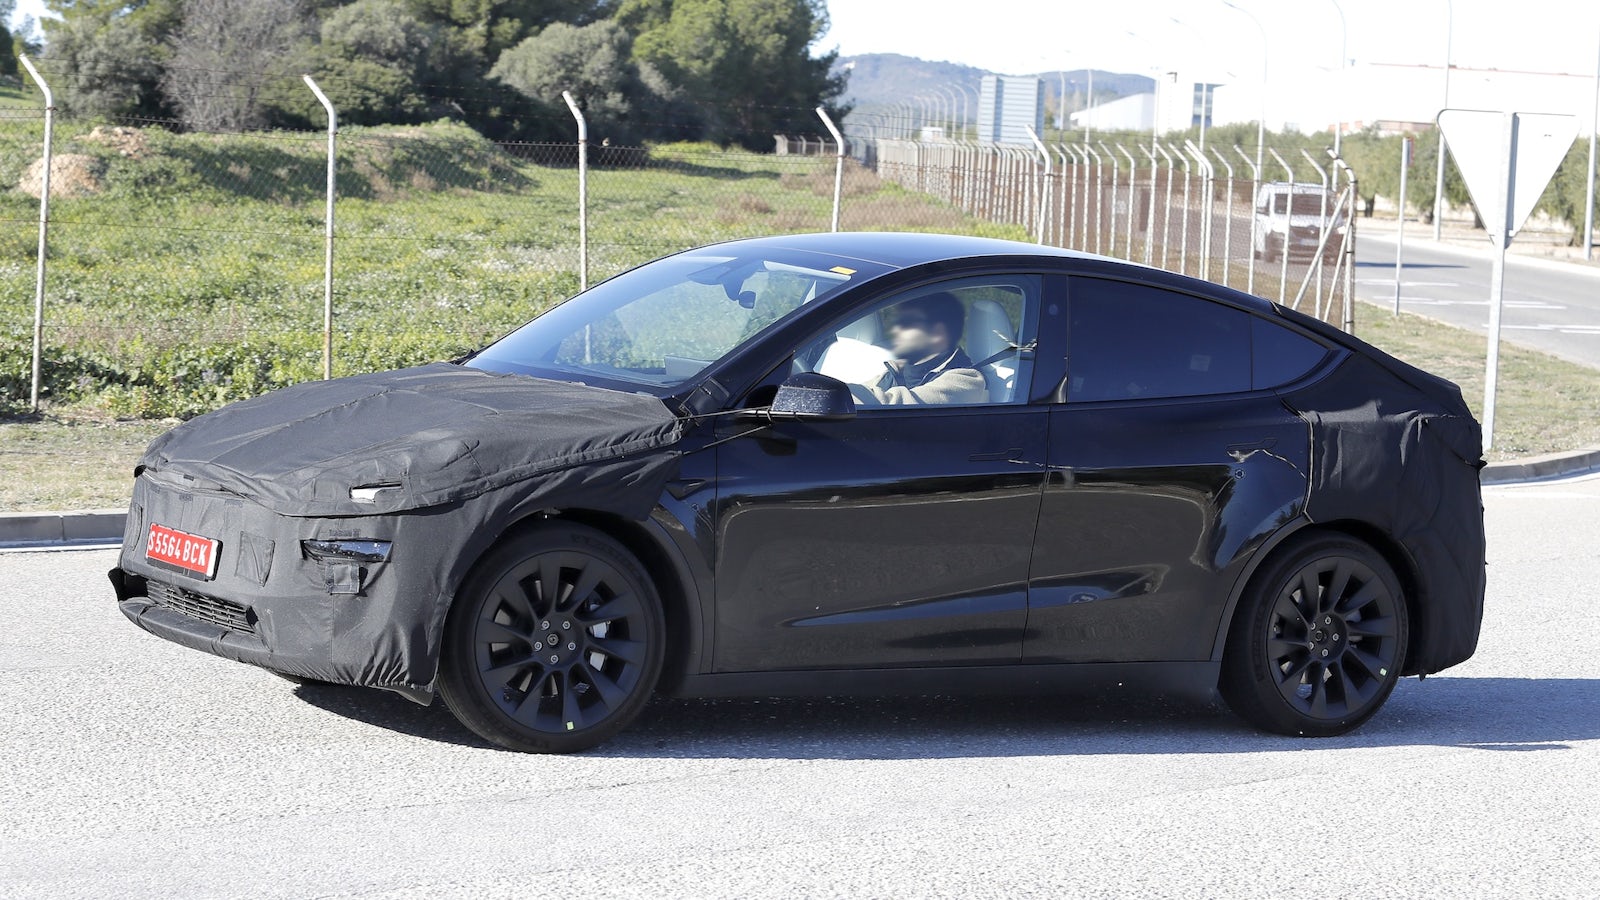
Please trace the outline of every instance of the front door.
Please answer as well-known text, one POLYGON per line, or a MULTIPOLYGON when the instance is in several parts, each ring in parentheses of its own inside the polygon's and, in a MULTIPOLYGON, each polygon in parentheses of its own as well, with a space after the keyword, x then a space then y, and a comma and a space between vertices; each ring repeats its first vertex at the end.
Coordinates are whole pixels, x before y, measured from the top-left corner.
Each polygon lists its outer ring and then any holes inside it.
MULTIPOLYGON (((960 346, 976 353, 964 362, 985 374, 990 388, 952 402, 919 402, 905 390, 889 393, 906 405, 878 405, 866 390, 856 419, 842 422, 777 424, 759 437, 733 439, 717 448, 715 669, 720 672, 767 671, 836 667, 942 666, 1018 661, 1027 611, 1027 581, 1043 480, 1048 408, 1029 404, 1025 350, 996 361, 1033 331, 1041 279, 1025 276, 968 279, 903 293, 872 306, 864 318, 838 329, 835 358, 871 381, 873 355, 890 358, 901 329, 926 325, 894 310, 933 289, 961 301, 967 324, 960 346)), ((798 367, 829 373, 829 354, 800 348, 798 367)))

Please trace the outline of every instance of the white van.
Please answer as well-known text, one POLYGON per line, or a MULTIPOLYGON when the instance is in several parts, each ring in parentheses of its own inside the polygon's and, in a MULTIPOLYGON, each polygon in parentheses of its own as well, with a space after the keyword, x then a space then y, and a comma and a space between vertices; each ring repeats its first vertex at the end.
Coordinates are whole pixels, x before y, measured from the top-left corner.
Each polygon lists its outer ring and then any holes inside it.
POLYGON ((1256 259, 1278 262, 1286 249, 1291 259, 1312 257, 1321 243, 1324 221, 1330 233, 1324 252, 1324 265, 1332 264, 1340 250, 1345 223, 1342 211, 1337 208, 1336 197, 1319 184, 1272 182, 1259 186, 1254 203, 1255 228, 1253 254, 1256 259))

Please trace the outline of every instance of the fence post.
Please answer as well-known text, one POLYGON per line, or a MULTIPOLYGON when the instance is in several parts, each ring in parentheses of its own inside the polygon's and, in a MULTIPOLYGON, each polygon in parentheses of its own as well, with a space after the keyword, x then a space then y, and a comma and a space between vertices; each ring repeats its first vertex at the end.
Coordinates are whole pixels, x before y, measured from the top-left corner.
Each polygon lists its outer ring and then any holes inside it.
POLYGON ((42 376, 42 344, 47 257, 50 188, 51 182, 53 127, 55 105, 51 89, 26 55, 20 55, 19 60, 42 92, 45 105, 43 153, 42 158, 42 179, 38 233, 37 259, 31 365, 30 409, 36 413, 40 410, 40 392, 42 376))
POLYGON ((1159 175, 1159 161, 1153 149, 1140 145, 1140 149, 1148 158, 1151 163, 1152 173, 1151 183, 1148 193, 1148 199, 1145 205, 1145 216, 1144 233, 1145 237, 1143 259, 1145 265, 1152 265, 1153 256, 1155 212, 1155 198, 1159 175))
POLYGON ((1052 187, 1051 183, 1055 177, 1050 153, 1031 125, 1027 125, 1025 129, 1042 157, 1044 165, 1043 179, 1044 179, 1038 214, 1038 243, 1042 245, 1048 243, 1049 210, 1052 187))
POLYGON ((1256 263, 1256 250, 1255 243, 1257 235, 1257 226, 1255 210, 1260 184, 1260 167, 1236 144, 1234 150, 1250 168, 1252 173, 1252 184, 1250 198, 1249 212, 1251 219, 1250 237, 1251 245, 1251 254, 1250 261, 1247 271, 1247 280, 1246 293, 1255 294, 1254 286, 1256 263))
POLYGON ((1226 170, 1225 228, 1223 246, 1222 286, 1229 286, 1232 255, 1231 250, 1232 244, 1231 237, 1233 229, 1234 169, 1224 153, 1213 146, 1210 150, 1226 170))
MULTIPOLYGON (((1101 255, 1103 250, 1102 233, 1102 221, 1103 193, 1102 184, 1103 166, 1100 156, 1095 152, 1086 139, 1082 148, 1089 158, 1093 160, 1092 174, 1095 194, 1093 201, 1094 209, 1093 227, 1094 231, 1094 254, 1101 255)), ((1085 250, 1088 244, 1086 234, 1085 250)), ((1086 218, 1086 228, 1088 223, 1086 218)), ((1088 211, 1086 207, 1086 216, 1088 211)))
POLYGON ((1182 205, 1182 221, 1180 227, 1180 258, 1178 270, 1179 274, 1188 274, 1187 259, 1192 189, 1192 168, 1188 155, 1174 145, 1172 152, 1176 160, 1183 165, 1184 185, 1182 205))
POLYGON ((840 228, 840 220, 843 168, 846 149, 844 138, 824 107, 818 106, 815 110, 836 142, 836 156, 831 232, 838 232, 840 228))
POLYGON ((1343 329, 1348 334, 1353 334, 1355 306, 1353 296, 1356 232, 1357 228, 1356 205, 1359 194, 1359 182, 1355 172, 1339 155, 1333 155, 1333 161, 1336 166, 1344 171, 1348 182, 1347 188, 1350 194, 1346 215, 1346 232, 1343 238, 1342 250, 1345 264, 1344 272, 1343 329))
POLYGON ((1292 168, 1274 148, 1267 148, 1270 155, 1284 168, 1288 181, 1288 194, 1286 204, 1284 240, 1280 255, 1281 270, 1279 303, 1284 304, 1287 299, 1287 280, 1289 261, 1289 242, 1292 230, 1291 222, 1294 207, 1295 187, 1295 174, 1292 168))
POLYGON ((1198 269, 1199 277, 1209 281, 1209 269, 1211 258, 1211 247, 1214 222, 1214 171, 1206 154, 1193 142, 1186 139, 1183 145, 1199 166, 1202 181, 1201 188, 1204 200, 1204 209, 1200 221, 1201 232, 1199 243, 1200 259, 1198 269))
POLYGON ((580 272, 580 290, 588 290, 588 225, 587 204, 588 132, 586 120, 570 92, 563 90, 562 96, 576 122, 579 157, 578 165, 579 185, 579 224, 580 256, 579 264, 580 272))
POLYGON ((1133 258, 1133 239, 1135 228, 1134 221, 1136 205, 1136 174, 1137 165, 1135 157, 1120 144, 1115 148, 1126 157, 1129 163, 1129 178, 1125 214, 1126 257, 1130 262, 1133 258))
POLYGON ((332 379, 333 342, 333 272, 335 229, 336 157, 337 114, 333 105, 310 75, 306 74, 303 79, 328 115, 327 141, 324 290, 324 346, 323 375, 325 380, 332 379))
MULTIPOLYGON (((1329 172, 1320 166, 1306 149, 1302 148, 1301 154, 1319 175, 1323 188, 1319 208, 1320 219, 1319 226, 1319 246, 1326 242, 1328 227, 1328 195, 1332 189, 1329 172)), ((1322 261, 1320 255, 1312 265, 1309 275, 1314 272, 1317 280, 1316 285, 1315 301, 1318 309, 1322 309, 1322 281, 1323 271, 1321 265, 1322 261)), ((1332 301, 1330 289, 1330 306, 1332 301)))
POLYGON ((1079 244, 1077 223, 1078 211, 1080 207, 1079 186, 1081 171, 1078 154, 1069 143, 1057 143, 1057 153, 1061 160, 1062 175, 1068 190, 1063 199, 1062 219, 1064 232, 1062 246, 1066 248, 1082 249, 1079 244))
POLYGON ((1167 175, 1164 186, 1164 209, 1162 225, 1163 229, 1161 239, 1161 261, 1159 267, 1163 269, 1168 269, 1168 251, 1170 243, 1173 181, 1176 163, 1167 148, 1158 142, 1153 141, 1152 146, 1167 162, 1167 175))
POLYGON ((1109 202, 1109 240, 1108 255, 1116 256, 1116 227, 1117 223, 1116 208, 1117 185, 1120 175, 1120 164, 1114 152, 1102 141, 1096 140, 1097 144, 1111 161, 1112 171, 1109 202))

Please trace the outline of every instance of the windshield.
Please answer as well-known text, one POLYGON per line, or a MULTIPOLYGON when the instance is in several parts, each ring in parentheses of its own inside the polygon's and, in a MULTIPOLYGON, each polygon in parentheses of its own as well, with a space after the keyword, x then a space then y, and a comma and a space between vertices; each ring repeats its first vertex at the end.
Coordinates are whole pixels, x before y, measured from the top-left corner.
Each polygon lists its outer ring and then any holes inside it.
MULTIPOLYGON (((1296 191, 1293 196, 1293 216, 1322 216, 1325 210, 1330 214, 1336 212, 1334 199, 1325 195, 1318 190, 1311 190, 1306 192, 1296 191)), ((1287 192, 1272 195, 1272 213, 1282 215, 1289 207, 1289 194, 1287 192)))
POLYGON ((766 328, 805 304, 827 297, 847 286, 862 264, 828 265, 834 261, 814 254, 773 253, 741 255, 727 247, 712 247, 658 260, 609 280, 551 310, 482 351, 466 364, 475 368, 565 380, 607 383, 616 382, 664 394, 692 379, 766 328))

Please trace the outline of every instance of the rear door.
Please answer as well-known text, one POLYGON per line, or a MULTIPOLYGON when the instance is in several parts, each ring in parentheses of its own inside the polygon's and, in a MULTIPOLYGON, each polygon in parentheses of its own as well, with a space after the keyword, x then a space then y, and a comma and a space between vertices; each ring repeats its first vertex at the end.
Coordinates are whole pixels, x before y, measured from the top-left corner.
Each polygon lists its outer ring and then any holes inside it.
POLYGON ((1187 294, 1133 282, 1074 276, 1064 317, 1045 326, 1049 338, 1066 340, 1066 375, 1049 415, 1051 477, 1044 492, 1033 569, 1025 660, 1045 662, 1201 660, 1209 657, 1233 577, 1250 548, 1299 513, 1306 491, 1308 428, 1269 388, 1315 368, 1326 348, 1252 313, 1187 294), (1266 356, 1287 341, 1288 371, 1266 356))

